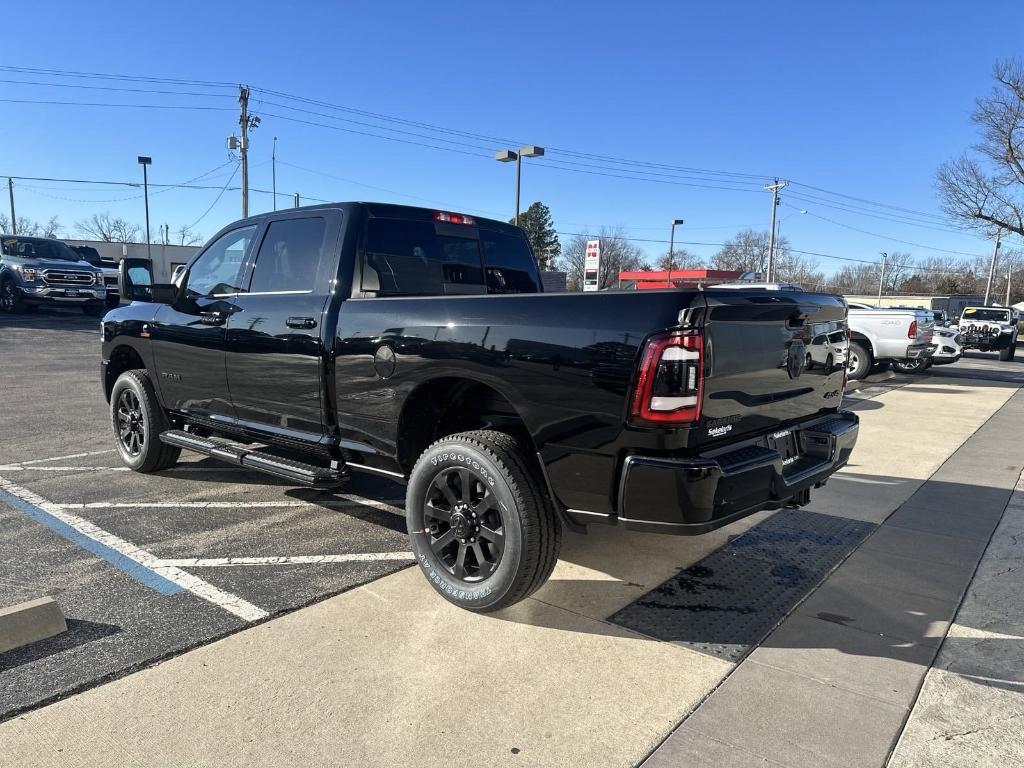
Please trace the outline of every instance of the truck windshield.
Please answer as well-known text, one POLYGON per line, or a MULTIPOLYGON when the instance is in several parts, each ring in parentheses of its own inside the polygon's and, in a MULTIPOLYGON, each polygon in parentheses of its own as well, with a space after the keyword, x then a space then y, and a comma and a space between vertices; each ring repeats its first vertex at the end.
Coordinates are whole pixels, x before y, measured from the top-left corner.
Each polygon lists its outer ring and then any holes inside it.
POLYGON ((966 308, 963 312, 962 319, 968 321, 999 322, 1009 322, 1009 311, 1004 309, 982 308, 966 308))
POLYGON ((3 255, 15 257, 73 261, 78 261, 82 258, 63 242, 52 240, 32 238, 22 238, 11 236, 5 237, 0 242, 3 255))

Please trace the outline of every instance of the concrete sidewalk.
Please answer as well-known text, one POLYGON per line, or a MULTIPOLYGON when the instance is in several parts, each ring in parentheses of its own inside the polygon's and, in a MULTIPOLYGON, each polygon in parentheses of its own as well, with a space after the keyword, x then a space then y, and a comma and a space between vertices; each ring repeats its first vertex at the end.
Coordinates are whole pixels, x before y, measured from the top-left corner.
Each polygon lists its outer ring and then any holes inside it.
MULTIPOLYGON (((647 755, 736 668, 733 664, 667 642, 658 642, 605 621, 607 617, 766 516, 765 512, 712 535, 687 539, 596 528, 590 536, 569 536, 552 580, 530 600, 497 615, 480 616, 457 610, 437 597, 415 569, 398 573, 102 686, 0 724, 0 763, 42 765, 351 765, 428 766, 472 765, 633 766, 647 755)), ((1014 389, 982 382, 934 383, 924 380, 857 405, 863 419, 860 445, 843 479, 832 482, 811 509, 878 522, 904 503, 930 475, 1007 401, 1014 389), (952 413, 940 424, 930 413, 952 413)), ((767 665, 742 664, 810 688, 810 678, 767 665)), ((853 695, 827 685, 828 697, 861 701, 853 695)), ((696 765, 729 765, 709 752, 696 765)), ((734 675, 708 699, 709 704, 738 677, 734 675)), ((862 739, 874 733, 862 717, 862 739)), ((794 725, 802 710, 790 712, 794 725)))
POLYGON ((934 663, 889 765, 893 768, 949 768, 975 766, 1016 768, 1024 764, 1024 482, 1019 484, 934 663))
MULTIPOLYGON (((812 768, 827 766, 883 767, 905 723, 923 681, 1024 468, 1024 453, 1016 448, 1024 431, 1024 394, 1016 394, 956 452, 766 639, 644 764, 650 768, 765 764, 812 768)), ((1010 672, 1013 654, 1020 660, 1020 637, 999 634, 981 656, 968 654, 976 667, 985 668, 988 655, 1009 653, 1000 664, 988 663, 991 675, 1003 674, 1010 685, 1021 679, 1019 669, 1010 672)), ((988 622, 1008 631, 1005 621, 1019 622, 1020 592, 999 593, 987 611, 961 611, 963 617, 980 615, 977 632, 988 622)), ((1009 755, 1023 752, 1015 719, 1024 713, 1024 700, 1017 691, 1011 704, 1004 695, 994 706, 1004 710, 1004 732, 1018 734, 1017 745, 990 750, 1001 759, 984 765, 1019 765, 1009 755)), ((921 766, 920 732, 934 730, 941 716, 921 715, 897 765, 921 766)), ((924 707, 959 710, 969 702, 944 700, 941 689, 954 687, 944 678, 936 678, 924 707)), ((955 718, 972 722, 985 715, 984 707, 955 718)), ((958 640, 946 638, 950 658, 960 656, 958 640)), ((936 759, 935 766, 953 764, 936 759)))

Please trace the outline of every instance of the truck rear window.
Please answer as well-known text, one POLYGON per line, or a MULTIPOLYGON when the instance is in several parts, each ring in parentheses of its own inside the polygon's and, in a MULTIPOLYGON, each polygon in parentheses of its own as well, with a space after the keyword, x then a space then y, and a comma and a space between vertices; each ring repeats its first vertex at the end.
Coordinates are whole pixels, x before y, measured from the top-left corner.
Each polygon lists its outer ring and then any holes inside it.
POLYGON ((378 296, 426 296, 495 293, 539 292, 537 268, 524 237, 490 230, 407 220, 379 218, 369 220, 364 245, 364 265, 361 289, 378 296))

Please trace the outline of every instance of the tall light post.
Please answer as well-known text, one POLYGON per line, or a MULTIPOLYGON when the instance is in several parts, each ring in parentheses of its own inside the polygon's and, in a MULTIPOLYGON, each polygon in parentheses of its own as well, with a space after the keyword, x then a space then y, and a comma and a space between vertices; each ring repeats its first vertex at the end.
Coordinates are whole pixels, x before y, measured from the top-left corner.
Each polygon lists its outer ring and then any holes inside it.
POLYGON ((681 226, 684 225, 684 219, 671 219, 670 250, 669 248, 668 279, 669 287, 671 287, 672 277, 672 272, 674 257, 674 230, 677 225, 681 226))
POLYGON ((520 148, 518 152, 509 150, 496 151, 494 159, 500 162, 508 162, 515 161, 515 223, 518 227, 520 218, 520 191, 521 169, 521 159, 524 157, 540 157, 545 155, 545 148, 531 145, 520 148))
POLYGON ((145 220, 147 247, 147 256, 152 262, 151 251, 150 224, 148 202, 148 173, 147 168, 152 162, 152 158, 147 156, 138 156, 137 161, 143 167, 144 181, 145 220))
POLYGON ((888 253, 886 252, 881 252, 880 254, 882 258, 881 270, 878 294, 878 304, 880 305, 882 294, 888 253))

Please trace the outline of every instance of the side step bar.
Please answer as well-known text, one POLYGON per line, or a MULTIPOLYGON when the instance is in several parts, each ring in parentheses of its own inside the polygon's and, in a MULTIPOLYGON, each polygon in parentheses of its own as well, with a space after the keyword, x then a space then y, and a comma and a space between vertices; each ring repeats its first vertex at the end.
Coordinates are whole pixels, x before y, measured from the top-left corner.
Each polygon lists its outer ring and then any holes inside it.
POLYGON ((209 456, 227 463, 263 472, 303 485, 316 488, 334 487, 347 481, 349 477, 348 472, 343 469, 335 470, 240 447, 213 439, 201 437, 182 430, 170 430, 160 433, 160 440, 167 444, 209 456))

